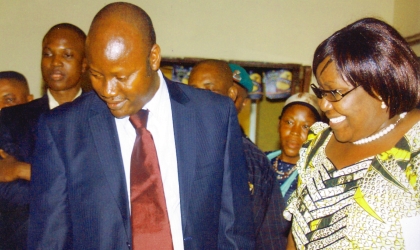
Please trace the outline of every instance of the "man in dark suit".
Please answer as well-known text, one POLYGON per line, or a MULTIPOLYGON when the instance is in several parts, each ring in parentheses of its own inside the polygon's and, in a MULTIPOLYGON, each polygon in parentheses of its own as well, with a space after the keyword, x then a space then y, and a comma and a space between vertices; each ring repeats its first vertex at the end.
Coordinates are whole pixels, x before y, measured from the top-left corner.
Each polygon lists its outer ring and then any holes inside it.
MULTIPOLYGON (((256 238, 256 249, 286 249, 288 229, 281 217, 284 209, 284 203, 283 198, 279 189, 275 188, 275 173, 266 155, 243 133, 242 139, 243 147, 247 165, 249 189, 251 196, 254 226, 254 230, 256 238)), ((225 61, 221 60, 208 59, 199 62, 194 66, 190 74, 188 84, 197 88, 210 90, 216 93, 229 97, 234 101, 237 112, 240 113, 248 96, 248 92, 252 92, 253 83, 245 69, 235 64, 229 64, 225 61)))
POLYGON ((43 97, 28 103, 2 109, 0 116, 0 183, 0 220, 0 226, 4 231, 0 236, 0 249, 26 249, 27 223, 29 215, 29 181, 31 177, 31 163, 36 140, 35 129, 40 115, 61 104, 71 101, 82 94, 81 85, 82 75, 87 67, 84 53, 86 34, 76 26, 66 23, 62 23, 52 27, 46 34, 42 42, 42 52, 41 69, 43 78, 48 88, 47 93, 43 97))
MULTIPOLYGON (((150 18, 143 10, 134 5, 126 3, 115 3, 105 6, 95 17, 90 28, 86 45, 87 58, 93 87, 96 93, 92 92, 67 105, 63 105, 41 118, 38 134, 42 139, 37 142, 32 178, 30 223, 28 244, 30 249, 131 249, 133 238, 138 238, 138 230, 130 218, 139 213, 132 210, 135 203, 130 202, 133 166, 130 167, 131 154, 136 137, 136 131, 129 120, 143 109, 148 111, 147 129, 152 134, 156 150, 163 187, 166 206, 165 210, 169 219, 172 249, 253 249, 254 241, 249 194, 247 190, 245 160, 242 150, 240 130, 234 105, 228 98, 217 95, 165 79, 159 69, 161 57, 150 18)), ((160 238, 154 238, 155 230, 149 229, 139 233, 155 240, 159 245, 160 238)), ((142 248, 142 242, 136 242, 132 249, 142 248)), ((144 153, 144 157, 150 157, 149 153, 144 153)))
POLYGON ((84 51, 86 36, 84 32, 76 26, 66 23, 62 23, 54 26, 46 33, 42 42, 42 50, 41 69, 43 78, 47 86, 47 92, 43 97, 28 103, 7 108, 2 109, 0 117, 0 156, 4 159, 9 158, 6 160, 0 160, 0 181, 12 181, 16 179, 30 180, 30 170, 14 162, 13 155, 18 161, 30 163, 32 154, 35 144, 35 129, 40 115, 64 103, 71 101, 82 94, 81 84, 82 80, 82 76, 86 69, 86 62, 84 51))

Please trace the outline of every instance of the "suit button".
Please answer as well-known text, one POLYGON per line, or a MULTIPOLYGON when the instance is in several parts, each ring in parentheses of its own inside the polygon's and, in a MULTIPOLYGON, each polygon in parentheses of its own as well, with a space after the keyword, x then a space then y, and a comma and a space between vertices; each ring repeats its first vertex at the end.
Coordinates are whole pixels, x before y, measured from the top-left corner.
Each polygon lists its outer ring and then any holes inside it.
POLYGON ((131 244, 128 242, 126 242, 127 245, 130 250, 131 248, 131 244))

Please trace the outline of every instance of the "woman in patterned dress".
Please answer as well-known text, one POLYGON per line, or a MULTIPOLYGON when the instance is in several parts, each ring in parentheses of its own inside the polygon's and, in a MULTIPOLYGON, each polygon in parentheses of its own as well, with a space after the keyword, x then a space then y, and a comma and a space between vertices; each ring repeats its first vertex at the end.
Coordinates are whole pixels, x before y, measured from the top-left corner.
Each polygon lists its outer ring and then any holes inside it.
POLYGON ((310 128, 315 122, 320 121, 322 113, 317 102, 317 98, 313 94, 307 93, 296 93, 287 99, 279 117, 278 125, 278 129, 280 144, 280 150, 267 152, 266 153, 276 174, 277 183, 285 202, 290 198, 290 196, 295 190, 297 186, 297 177, 296 164, 299 158, 299 151, 306 139, 310 128))
POLYGON ((420 242, 418 234, 420 230, 420 111, 416 109, 420 99, 420 65, 414 53, 396 30, 384 22, 371 18, 364 18, 338 31, 319 45, 314 54, 313 72, 320 86, 310 85, 318 98, 320 107, 329 120, 329 124, 316 123, 312 126, 308 136, 308 141, 303 145, 297 165, 299 173, 298 189, 292 194, 284 214, 287 219, 292 219, 292 228, 288 243, 288 249, 418 249, 420 242))

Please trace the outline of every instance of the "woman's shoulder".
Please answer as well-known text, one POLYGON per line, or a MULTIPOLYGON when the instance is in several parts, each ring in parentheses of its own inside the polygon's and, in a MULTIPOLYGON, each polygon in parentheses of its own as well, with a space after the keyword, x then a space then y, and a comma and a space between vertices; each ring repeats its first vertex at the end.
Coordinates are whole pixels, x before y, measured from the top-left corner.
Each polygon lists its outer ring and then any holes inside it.
POLYGON ((317 137, 318 136, 324 131, 330 128, 329 125, 323 122, 315 122, 310 128, 310 130, 308 134, 307 140, 310 141, 317 137))
POLYGON ((401 141, 406 141, 406 143, 408 143, 406 147, 410 147, 405 150, 408 150, 412 152, 420 151, 420 142, 419 144, 420 138, 420 110, 414 110, 409 112, 405 119, 407 119, 406 124, 402 124, 402 128, 403 132, 405 130, 404 134, 400 134, 400 136, 403 135, 402 137, 397 144, 401 146, 401 141))
POLYGON ((405 133, 404 137, 408 142, 411 147, 415 147, 410 150, 412 151, 420 151, 420 143, 418 143, 420 140, 420 121, 418 121, 405 133))
POLYGON ((265 153, 267 157, 270 161, 281 154, 281 150, 277 150, 275 151, 266 151, 265 153))

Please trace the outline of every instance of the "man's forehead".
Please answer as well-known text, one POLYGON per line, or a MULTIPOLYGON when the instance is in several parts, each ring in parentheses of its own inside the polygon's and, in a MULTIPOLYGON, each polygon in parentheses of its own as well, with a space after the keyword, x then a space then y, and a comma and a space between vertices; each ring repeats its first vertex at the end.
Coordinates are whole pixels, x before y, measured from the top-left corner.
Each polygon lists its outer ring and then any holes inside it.
POLYGON ((83 49, 85 43, 84 39, 80 37, 77 33, 71 30, 57 30, 57 32, 49 32, 44 38, 42 42, 42 46, 44 47, 48 45, 49 44, 59 42, 63 42, 68 44, 68 47, 71 47, 75 49, 83 49))
POLYGON ((86 50, 88 57, 94 54, 98 56, 99 53, 106 58, 110 60, 115 60, 119 58, 123 57, 129 54, 130 56, 137 55, 149 54, 150 48, 145 44, 146 42, 140 35, 134 33, 129 30, 125 29, 123 30, 119 29, 114 31, 109 29, 107 32, 89 33, 87 40, 86 46, 86 50))
POLYGON ((105 53, 105 57, 109 59, 110 60, 116 60, 122 57, 127 49, 126 46, 124 39, 120 37, 117 37, 117 38, 109 40, 107 44, 106 43, 105 53))
POLYGON ((2 95, 3 96, 16 93, 20 93, 19 94, 24 92, 24 88, 19 85, 15 84, 8 83, 10 84, 4 83, 6 84, 0 83, 0 91, 2 95))
POLYGON ((21 86, 21 84, 18 80, 9 78, 3 78, 5 79, 0 79, 0 87, 5 86, 12 86, 17 88, 21 86))

